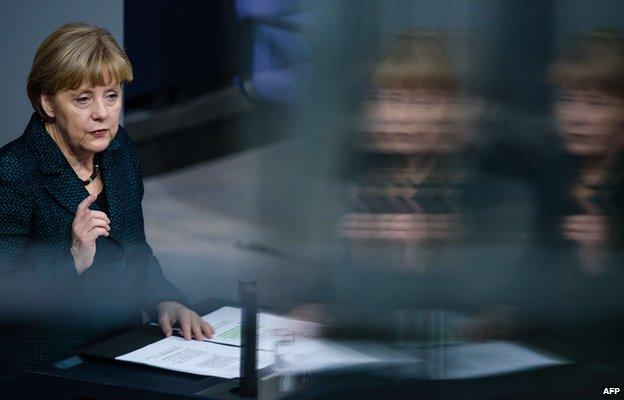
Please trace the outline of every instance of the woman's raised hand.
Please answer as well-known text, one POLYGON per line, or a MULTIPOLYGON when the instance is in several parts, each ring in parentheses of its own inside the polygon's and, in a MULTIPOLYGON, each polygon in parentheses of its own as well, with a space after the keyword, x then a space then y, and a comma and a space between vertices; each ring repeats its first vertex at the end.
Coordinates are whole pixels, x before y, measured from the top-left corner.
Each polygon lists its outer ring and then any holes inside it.
POLYGON ((89 207, 97 198, 97 194, 91 194, 78 205, 75 217, 72 224, 72 245, 71 250, 78 273, 81 274, 89 268, 93 262, 96 250, 95 240, 100 236, 109 236, 110 228, 110 220, 104 212, 90 210, 89 207))

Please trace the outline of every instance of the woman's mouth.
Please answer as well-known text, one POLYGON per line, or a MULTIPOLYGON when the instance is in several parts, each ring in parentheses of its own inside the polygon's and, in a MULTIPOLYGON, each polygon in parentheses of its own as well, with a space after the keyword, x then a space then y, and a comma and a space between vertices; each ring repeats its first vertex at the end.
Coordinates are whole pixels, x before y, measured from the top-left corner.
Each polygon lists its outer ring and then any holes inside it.
POLYGON ((105 137, 108 133, 108 129, 101 129, 99 130, 90 131, 89 133, 90 135, 95 138, 100 138, 105 137))

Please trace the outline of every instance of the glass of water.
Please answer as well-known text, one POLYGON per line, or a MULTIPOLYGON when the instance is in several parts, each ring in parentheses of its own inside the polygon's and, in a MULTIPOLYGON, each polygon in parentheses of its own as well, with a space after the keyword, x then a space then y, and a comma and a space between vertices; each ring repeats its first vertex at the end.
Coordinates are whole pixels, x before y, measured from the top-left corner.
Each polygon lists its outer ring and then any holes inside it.
POLYGON ((292 357, 294 352, 295 336, 296 336, 294 331, 289 329, 273 329, 274 345, 274 364, 273 368, 278 371, 283 369, 293 362, 292 357))

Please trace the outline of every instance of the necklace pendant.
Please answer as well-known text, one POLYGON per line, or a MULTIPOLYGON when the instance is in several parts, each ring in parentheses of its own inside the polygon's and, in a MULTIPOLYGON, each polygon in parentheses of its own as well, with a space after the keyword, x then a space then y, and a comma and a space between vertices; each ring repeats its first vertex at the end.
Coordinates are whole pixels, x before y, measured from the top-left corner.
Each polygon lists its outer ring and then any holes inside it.
POLYGON ((99 173, 99 164, 95 163, 95 159, 94 161, 94 166, 92 175, 86 180, 84 180, 82 181, 84 186, 86 186, 92 183, 97 177, 99 173))

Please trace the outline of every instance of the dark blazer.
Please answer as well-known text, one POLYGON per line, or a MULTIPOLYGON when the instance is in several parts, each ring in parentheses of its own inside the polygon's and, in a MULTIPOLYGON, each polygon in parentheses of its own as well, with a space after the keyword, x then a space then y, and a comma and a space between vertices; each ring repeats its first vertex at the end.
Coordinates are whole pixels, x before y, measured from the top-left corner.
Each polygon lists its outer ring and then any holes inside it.
MULTIPOLYGON (((110 237, 98 237, 94 264, 80 277, 76 271, 71 253, 71 228, 77 205, 89 195, 86 189, 44 127, 40 118, 35 113, 21 137, 0 148, 0 322, 0 387, 3 375, 8 380, 14 371, 5 371, 12 362, 18 371, 39 362, 73 352, 79 346, 95 339, 141 322, 141 309, 153 315, 158 302, 165 300, 184 302, 183 295, 164 277, 160 266, 145 238, 142 208, 143 185, 136 152, 128 135, 121 126, 107 149, 98 155, 111 227, 110 237)), ((100 210, 95 202, 90 208, 100 210)))

